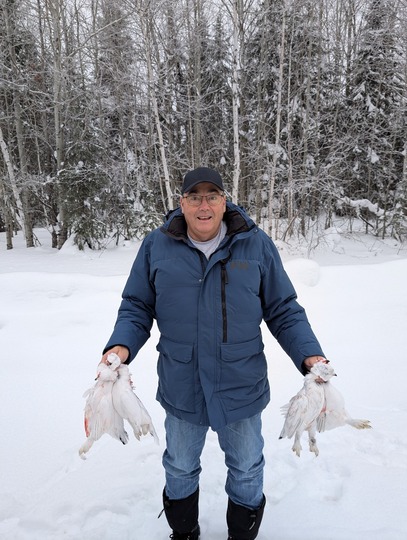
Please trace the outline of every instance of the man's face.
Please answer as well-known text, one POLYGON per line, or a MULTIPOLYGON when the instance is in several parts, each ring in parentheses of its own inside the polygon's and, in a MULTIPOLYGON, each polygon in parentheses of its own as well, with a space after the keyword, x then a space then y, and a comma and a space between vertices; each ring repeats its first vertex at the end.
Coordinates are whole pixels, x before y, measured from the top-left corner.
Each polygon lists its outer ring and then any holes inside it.
POLYGON ((218 232, 226 207, 226 200, 222 193, 214 184, 207 182, 203 182, 196 185, 192 190, 181 197, 180 204, 187 224, 188 232, 192 239, 203 242, 214 238, 218 232), (201 195, 222 194, 222 200, 220 204, 216 206, 210 206, 204 197, 201 203, 198 207, 191 206, 185 197, 192 194, 201 195))

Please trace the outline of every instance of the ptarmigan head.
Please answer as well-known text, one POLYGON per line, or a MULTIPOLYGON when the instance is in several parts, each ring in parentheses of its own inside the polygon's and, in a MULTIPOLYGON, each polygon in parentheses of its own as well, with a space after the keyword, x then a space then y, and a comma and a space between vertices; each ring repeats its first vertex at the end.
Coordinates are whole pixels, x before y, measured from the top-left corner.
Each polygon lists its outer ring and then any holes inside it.
POLYGON ((336 372, 335 374, 333 367, 330 364, 322 362, 318 362, 314 364, 310 370, 310 372, 321 379, 325 382, 327 382, 331 377, 336 376, 336 372))
POLYGON ((118 375, 117 371, 113 370, 107 365, 103 363, 100 363, 97 368, 97 375, 96 380, 97 380, 102 383, 103 382, 115 382, 118 376, 118 375))

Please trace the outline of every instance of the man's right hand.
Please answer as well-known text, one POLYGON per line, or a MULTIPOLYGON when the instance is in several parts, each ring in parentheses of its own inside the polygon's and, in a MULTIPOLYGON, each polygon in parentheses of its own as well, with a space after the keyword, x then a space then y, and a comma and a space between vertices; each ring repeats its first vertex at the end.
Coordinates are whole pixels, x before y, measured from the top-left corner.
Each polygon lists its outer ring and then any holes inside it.
POLYGON ((109 363, 107 357, 108 359, 109 354, 114 353, 120 357, 121 363, 123 363, 128 359, 129 355, 129 351, 127 347, 121 346, 120 345, 114 347, 103 354, 102 358, 100 362, 108 365, 109 363))

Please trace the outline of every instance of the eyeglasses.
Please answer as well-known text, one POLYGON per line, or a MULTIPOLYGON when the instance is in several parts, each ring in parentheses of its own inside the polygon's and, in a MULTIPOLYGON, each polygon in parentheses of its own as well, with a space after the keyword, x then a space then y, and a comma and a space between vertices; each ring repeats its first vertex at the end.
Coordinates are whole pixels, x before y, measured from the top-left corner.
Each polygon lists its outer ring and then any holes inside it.
POLYGON ((210 207, 218 206, 224 198, 224 194, 212 193, 214 194, 204 195, 192 194, 182 197, 187 200, 188 204, 195 207, 199 207, 201 205, 204 198, 210 207))

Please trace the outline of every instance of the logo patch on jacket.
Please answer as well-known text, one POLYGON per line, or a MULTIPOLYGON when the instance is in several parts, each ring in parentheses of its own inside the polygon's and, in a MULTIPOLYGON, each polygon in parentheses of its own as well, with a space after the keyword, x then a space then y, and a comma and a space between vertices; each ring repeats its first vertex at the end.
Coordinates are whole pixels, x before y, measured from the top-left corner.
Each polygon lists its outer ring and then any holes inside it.
POLYGON ((237 269, 235 270, 247 271, 249 267, 249 263, 246 261, 231 261, 230 264, 230 269, 233 270, 237 269))

